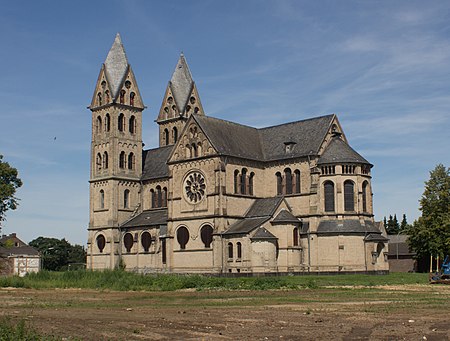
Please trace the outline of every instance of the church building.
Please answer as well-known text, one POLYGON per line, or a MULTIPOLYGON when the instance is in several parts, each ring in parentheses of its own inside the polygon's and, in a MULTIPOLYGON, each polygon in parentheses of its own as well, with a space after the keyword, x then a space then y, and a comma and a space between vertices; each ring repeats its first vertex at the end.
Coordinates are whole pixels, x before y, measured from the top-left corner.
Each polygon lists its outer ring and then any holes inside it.
POLYGON ((372 164, 351 148, 337 116, 333 114, 262 128, 256 128, 208 116, 202 105, 198 91, 183 53, 180 57, 164 94, 156 122, 159 126, 159 147, 143 150, 142 131, 142 117, 145 105, 119 35, 117 35, 100 71, 90 107, 92 114, 92 131, 90 185, 90 215, 88 231, 88 269, 112 269, 120 266, 132 271, 147 273, 257 274, 339 272, 364 272, 383 273, 388 271, 388 240, 374 221, 371 179, 372 164))

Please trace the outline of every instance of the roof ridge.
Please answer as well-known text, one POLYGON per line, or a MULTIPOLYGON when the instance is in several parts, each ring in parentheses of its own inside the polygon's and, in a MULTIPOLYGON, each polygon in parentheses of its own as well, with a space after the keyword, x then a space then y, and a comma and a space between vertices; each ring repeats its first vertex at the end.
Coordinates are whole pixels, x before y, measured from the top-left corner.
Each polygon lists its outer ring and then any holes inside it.
POLYGON ((329 117, 332 117, 336 114, 327 114, 329 115, 324 115, 310 118, 306 119, 289 122, 271 126, 260 128, 255 128, 259 130, 264 130, 282 126, 304 122, 321 119, 329 117))

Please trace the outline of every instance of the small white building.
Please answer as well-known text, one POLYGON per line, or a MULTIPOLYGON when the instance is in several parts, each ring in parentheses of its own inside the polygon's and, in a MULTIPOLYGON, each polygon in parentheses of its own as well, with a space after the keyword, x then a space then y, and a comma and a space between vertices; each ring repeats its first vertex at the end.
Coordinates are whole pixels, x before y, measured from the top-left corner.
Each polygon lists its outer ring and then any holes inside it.
POLYGON ((38 272, 41 268, 41 261, 39 252, 34 248, 28 245, 18 238, 15 233, 8 235, 3 235, 0 239, 0 275, 17 275, 21 277, 25 276, 27 273, 38 272))

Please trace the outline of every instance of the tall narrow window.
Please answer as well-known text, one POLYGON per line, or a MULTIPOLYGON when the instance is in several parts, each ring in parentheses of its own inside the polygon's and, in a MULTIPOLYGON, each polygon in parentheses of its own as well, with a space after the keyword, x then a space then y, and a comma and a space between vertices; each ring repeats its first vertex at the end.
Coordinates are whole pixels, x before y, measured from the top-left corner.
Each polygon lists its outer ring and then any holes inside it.
POLYGON ((352 181, 348 180, 344 182, 344 210, 347 211, 354 211, 354 184, 352 181))
POLYGON ((285 175, 285 193, 288 194, 292 194, 292 173, 290 168, 286 168, 284 171, 285 175))
POLYGON ((241 194, 247 194, 247 169, 245 168, 243 168, 241 172, 240 187, 241 194))
POLYGON ((98 105, 101 106, 102 104, 102 97, 100 91, 97 95, 98 101, 98 105))
POLYGON ((205 248, 210 248, 212 242, 213 236, 213 229, 210 225, 206 225, 202 227, 201 232, 201 239, 204 244, 205 248))
POLYGON ((109 90, 106 90, 105 93, 105 104, 109 103, 110 101, 110 95, 109 90))
POLYGON ((105 197, 104 190, 100 190, 100 208, 103 209, 104 209, 105 205, 105 197))
POLYGON ((230 241, 228 244, 228 258, 231 259, 233 258, 233 245, 230 241))
POLYGON ((335 209, 334 190, 334 183, 330 181, 328 181, 324 183, 324 193, 325 207, 325 211, 328 212, 333 212, 335 209))
POLYGON ((130 106, 134 106, 135 93, 133 92, 131 92, 130 95, 130 106))
POLYGON ((192 155, 190 156, 194 157, 198 157, 198 151, 197 147, 195 143, 193 143, 191 144, 192 150, 192 155))
POLYGON ((129 131, 131 134, 135 134, 136 130, 136 120, 135 116, 131 116, 129 120, 129 131))
POLYGON ((129 208, 129 196, 130 192, 127 188, 124 192, 124 196, 123 207, 125 208, 129 208))
POLYGON ((125 94, 126 93, 125 90, 121 90, 120 93, 120 104, 124 104, 125 94))
POLYGON ((105 151, 103 155, 103 167, 104 169, 108 169, 108 153, 105 151))
POLYGON ((119 156, 119 168, 124 169, 125 167, 125 153, 126 152, 122 151, 119 156))
POLYGON ((150 191, 151 201, 151 206, 152 208, 156 208, 156 197, 155 192, 152 188, 150 191))
POLYGON ((98 116, 96 122, 96 131, 97 133, 101 133, 102 127, 102 120, 100 116, 98 116))
POLYGON ((96 157, 96 166, 97 170, 101 170, 102 166, 102 157, 100 153, 98 153, 96 157))
POLYGON ((367 212, 367 195, 368 183, 369 182, 365 181, 362 186, 362 206, 363 212, 367 212))
POLYGON ((249 178, 248 187, 249 191, 248 189, 248 194, 253 196, 254 194, 254 189, 253 191, 254 185, 253 186, 254 175, 256 175, 252 172, 251 171, 249 178))
POLYGON ((241 259, 242 257, 242 244, 239 242, 238 241, 236 245, 237 247, 237 259, 241 259))
POLYGON ((234 193, 237 194, 239 193, 239 170, 235 170, 234 175, 234 193))
POLYGON ((122 132, 124 131, 124 115, 125 114, 121 113, 118 118, 118 130, 122 132))
POLYGON ((164 143, 166 146, 169 145, 169 132, 167 128, 165 129, 164 130, 164 143))
POLYGON ((178 138, 178 132, 176 127, 173 127, 172 134, 173 143, 175 144, 177 142, 178 138))
POLYGON ((167 207, 167 189, 165 186, 162 190, 162 207, 167 207))
POLYGON ((299 170, 295 170, 294 174, 295 188, 295 193, 301 193, 301 181, 300 172, 299 170))
POLYGON ((298 228, 294 228, 293 231, 293 246, 298 246, 299 244, 299 233, 298 228))
POLYGON ((177 240, 180 246, 180 249, 185 249, 187 244, 189 240, 189 232, 186 227, 182 226, 177 231, 177 240))
POLYGON ((282 187, 282 176, 280 172, 278 172, 276 173, 277 183, 277 195, 281 195, 283 194, 282 187))
POLYGON ((128 169, 130 170, 134 169, 135 158, 133 153, 130 153, 128 156, 128 169))
POLYGON ((161 207, 162 205, 162 194, 161 187, 159 186, 156 187, 157 197, 157 207, 161 207))
POLYGON ((108 112, 105 117, 105 131, 108 132, 110 131, 110 116, 108 112))
POLYGON ((166 247, 166 239, 161 239, 162 259, 162 263, 165 264, 166 264, 167 260, 166 247))

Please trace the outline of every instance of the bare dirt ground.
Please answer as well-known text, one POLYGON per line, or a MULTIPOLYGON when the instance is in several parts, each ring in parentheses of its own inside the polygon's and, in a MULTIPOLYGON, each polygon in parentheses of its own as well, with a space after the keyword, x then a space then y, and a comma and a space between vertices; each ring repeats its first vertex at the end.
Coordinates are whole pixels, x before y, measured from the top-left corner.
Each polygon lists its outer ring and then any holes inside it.
POLYGON ((295 291, 203 291, 151 292, 127 292, 63 289, 39 290, 8 288, 0 289, 0 318, 7 315, 13 323, 24 319, 27 324, 41 333, 65 338, 74 337, 84 340, 450 340, 450 286, 406 285, 397 286, 366 288, 347 287, 343 288, 308 289, 295 291))

